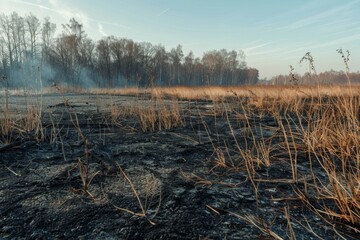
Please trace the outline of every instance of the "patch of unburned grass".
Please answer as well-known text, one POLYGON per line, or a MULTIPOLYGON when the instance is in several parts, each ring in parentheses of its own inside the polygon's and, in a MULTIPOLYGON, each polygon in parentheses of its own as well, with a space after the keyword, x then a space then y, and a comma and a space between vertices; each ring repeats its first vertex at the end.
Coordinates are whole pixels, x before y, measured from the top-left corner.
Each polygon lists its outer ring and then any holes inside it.
MULTIPOLYGON (((280 181, 297 184, 305 179, 298 171, 299 162, 309 161, 312 181, 306 176, 306 188, 294 188, 295 193, 301 201, 326 222, 336 228, 337 223, 345 224, 355 232, 359 232, 360 217, 360 140, 359 111, 360 107, 359 86, 345 86, 300 86, 296 88, 284 86, 248 86, 246 87, 216 87, 194 88, 184 87, 147 89, 146 94, 150 97, 145 105, 132 106, 131 114, 138 116, 142 131, 168 129, 177 126, 182 126, 186 124, 183 120, 185 112, 178 110, 179 102, 185 99, 191 101, 210 101, 213 106, 209 109, 214 113, 209 115, 198 110, 196 111, 210 137, 210 131, 204 118, 211 116, 227 120, 235 146, 223 146, 213 145, 214 151, 214 166, 211 170, 218 168, 231 168, 235 171, 247 171, 249 180, 257 193, 259 182, 264 181, 276 182, 277 179, 260 179, 257 173, 259 169, 268 168, 276 162, 281 161, 289 166, 291 178, 280 181), (269 127, 260 122, 262 118, 272 119, 276 123, 272 130, 273 136, 262 135, 269 127), (247 134, 240 137, 233 124, 234 119, 242 123, 247 134), (165 99, 175 99, 172 106, 164 104, 165 99), (237 158, 232 158, 230 152, 238 151, 237 158), (314 195, 308 196, 308 188, 313 188, 314 195), (325 173, 320 176, 319 172, 325 173)), ((291 235, 295 237, 291 226, 288 208, 285 213, 291 235)), ((112 90, 112 94, 116 94, 116 90, 112 90)))
MULTIPOLYGON (((157 87, 144 89, 142 88, 138 88, 100 89, 91 89, 85 92, 96 94, 125 95, 131 95, 140 96, 146 94, 153 96, 166 98, 167 97, 175 97, 179 99, 201 100, 220 100, 229 97, 250 97, 254 100, 275 99, 282 99, 287 101, 291 99, 322 96, 334 97, 335 96, 350 96, 349 86, 343 85, 323 85, 318 89, 313 85, 302 85, 297 88, 286 85, 257 85, 255 86, 202 86, 190 87, 186 86, 172 87, 157 87)), ((351 87, 354 94, 360 93, 360 85, 352 85, 351 87)))

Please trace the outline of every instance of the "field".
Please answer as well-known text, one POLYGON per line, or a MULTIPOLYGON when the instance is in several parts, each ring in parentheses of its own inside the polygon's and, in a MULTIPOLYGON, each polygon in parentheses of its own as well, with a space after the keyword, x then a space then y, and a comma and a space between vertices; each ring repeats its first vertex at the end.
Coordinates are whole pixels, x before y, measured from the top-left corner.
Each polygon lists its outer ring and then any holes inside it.
POLYGON ((36 94, 20 91, 0 94, 0 238, 9 239, 185 239, 357 239, 360 233, 360 86, 265 86, 188 88, 184 87, 144 89, 95 89, 73 93, 58 87, 36 94))

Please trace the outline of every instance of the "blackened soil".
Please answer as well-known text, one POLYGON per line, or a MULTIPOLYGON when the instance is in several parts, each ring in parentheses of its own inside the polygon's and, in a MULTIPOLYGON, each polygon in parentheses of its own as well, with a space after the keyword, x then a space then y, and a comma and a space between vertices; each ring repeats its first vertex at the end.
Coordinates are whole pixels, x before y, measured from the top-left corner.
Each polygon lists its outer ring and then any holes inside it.
MULTIPOLYGON (((0 144, 0 161, 0 239, 272 239, 276 235, 284 239, 290 239, 292 229, 297 239, 340 239, 332 227, 303 202, 295 192, 304 189, 304 184, 312 179, 309 164, 305 156, 298 161, 299 183, 292 181, 291 168, 286 155, 281 150, 270 152, 273 156, 270 167, 256 166, 256 174, 250 178, 243 158, 237 147, 252 149, 253 142, 262 139, 275 145, 282 140, 276 136, 279 129, 275 120, 269 117, 249 116, 254 138, 249 133, 247 123, 235 118, 236 113, 229 113, 229 118, 211 114, 208 102, 184 103, 183 125, 166 130, 141 132, 137 117, 126 117, 112 121, 108 111, 100 112, 94 96, 78 96, 67 104, 62 104, 61 98, 53 100, 44 111, 43 122, 45 139, 40 141, 31 134, 22 134, 12 138, 14 145, 0 144), (85 192, 83 179, 87 176, 88 188, 85 192), (286 208, 290 214, 290 227, 285 212, 286 208), (225 159, 226 167, 220 164, 220 159, 225 159)), ((340 225, 336 231, 347 239, 356 239, 355 233, 340 225)), ((313 190, 310 186, 308 192, 310 197, 313 190)), ((319 168, 319 177, 324 176, 319 168)), ((117 101, 126 101, 120 97, 117 101)))

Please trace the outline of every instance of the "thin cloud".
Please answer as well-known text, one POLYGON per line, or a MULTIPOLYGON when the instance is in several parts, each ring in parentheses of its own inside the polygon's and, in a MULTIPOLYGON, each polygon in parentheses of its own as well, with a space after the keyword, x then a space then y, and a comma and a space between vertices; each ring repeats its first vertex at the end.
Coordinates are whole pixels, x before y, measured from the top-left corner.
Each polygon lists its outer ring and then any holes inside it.
POLYGON ((64 6, 59 1, 55 0, 50 0, 49 2, 51 6, 52 7, 48 7, 44 5, 36 3, 20 0, 7 0, 7 1, 21 4, 35 7, 57 13, 58 14, 67 21, 71 18, 73 17, 80 20, 80 22, 84 24, 85 25, 90 26, 90 22, 100 23, 103 24, 110 25, 126 29, 131 29, 128 26, 116 23, 105 21, 98 19, 92 18, 88 16, 84 13, 78 10, 72 10, 68 9, 64 6))
POLYGON ((163 15, 169 11, 171 9, 169 8, 168 8, 164 10, 158 14, 157 13, 157 17, 159 17, 163 15))
MULTIPOLYGON (((345 28, 344 30, 338 31, 333 34, 332 35, 332 36, 336 36, 343 35, 349 33, 360 32, 360 27, 357 27, 353 28, 348 28, 350 29, 345 28)), ((358 26, 360 26, 359 24, 358 26)))
POLYGON ((271 55, 276 53, 280 53, 285 49, 279 48, 275 48, 277 49, 273 49, 261 51, 248 54, 250 55, 248 56, 254 56, 267 55, 271 54, 271 55))
POLYGON ((125 25, 120 24, 106 21, 96 19, 90 18, 88 18, 89 20, 100 23, 108 25, 110 25, 118 27, 125 29, 131 29, 131 28, 125 25))
MULTIPOLYGON (((42 9, 45 9, 51 11, 58 12, 53 9, 47 7, 43 5, 29 2, 20 0, 8 0, 6 1, 17 3, 26 5, 31 6, 38 7, 42 9)), ((40 2, 39 0, 38 2, 40 2)))
POLYGON ((76 9, 70 9, 66 6, 63 3, 63 2, 56 0, 49 0, 50 6, 51 4, 52 9, 55 9, 61 16, 63 18, 67 21, 71 18, 75 18, 75 19, 79 20, 79 22, 83 24, 87 27, 90 26, 90 21, 93 21, 84 13, 76 9))
POLYGON ((242 50, 246 53, 249 53, 253 51, 254 50, 261 48, 263 48, 263 47, 268 45, 272 43, 271 42, 260 44, 253 46, 249 47, 242 50))
POLYGON ((98 30, 101 35, 105 37, 109 36, 105 33, 102 23, 101 25, 101 23, 96 24, 98 25, 98 30))
POLYGON ((335 40, 320 44, 315 45, 314 48, 319 48, 331 46, 335 46, 346 43, 355 41, 360 40, 360 34, 356 34, 346 37, 344 37, 336 39, 335 40))
POLYGON ((331 20, 335 18, 339 20, 339 14, 343 13, 344 11, 351 10, 352 6, 360 2, 359 0, 355 0, 347 4, 333 8, 332 9, 321 12, 312 16, 301 19, 282 27, 277 28, 269 29, 270 31, 275 30, 294 30, 310 26, 320 22, 328 22, 329 18, 331 20))
POLYGON ((340 45, 351 42, 360 40, 360 34, 356 34, 346 37, 339 38, 334 40, 323 43, 317 44, 308 45, 292 50, 286 52, 287 54, 292 53, 299 52, 303 52, 321 48, 334 46, 339 47, 341 47, 338 45, 340 45))

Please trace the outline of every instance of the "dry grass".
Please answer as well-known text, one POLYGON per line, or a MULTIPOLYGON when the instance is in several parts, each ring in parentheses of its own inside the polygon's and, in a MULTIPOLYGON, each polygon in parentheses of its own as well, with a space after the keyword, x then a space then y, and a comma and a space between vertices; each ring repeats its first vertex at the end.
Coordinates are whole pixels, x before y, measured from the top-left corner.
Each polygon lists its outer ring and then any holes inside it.
POLYGON ((139 98, 136 102, 131 105, 116 105, 111 98, 109 106, 110 106, 111 122, 115 125, 121 125, 122 120, 128 117, 136 117, 136 118, 141 130, 145 132, 148 131, 164 130, 169 129, 176 127, 183 126, 184 124, 183 114, 184 110, 182 106, 177 99, 169 99, 171 100, 164 99, 158 96, 154 96, 148 99, 146 98, 139 98))
MULTIPOLYGON (((256 86, 235 86, 227 87, 217 86, 181 87, 158 87, 146 89, 138 88, 114 89, 92 89, 87 92, 97 94, 124 95, 131 95, 140 96, 146 94, 153 96, 171 97, 175 97, 179 99, 189 99, 194 100, 198 99, 219 100, 229 97, 251 97, 254 102, 261 101, 265 99, 280 99, 287 100, 308 97, 318 96, 318 92, 322 96, 330 96, 328 97, 350 95, 349 86, 343 85, 322 85, 319 90, 312 85, 302 85, 298 89, 291 86, 263 85, 258 85, 256 86)), ((352 85, 352 91, 356 94, 360 93, 360 85, 352 85)))
MULTIPOLYGON (((117 95, 121 94, 137 96, 138 101, 134 105, 118 106, 113 100, 109 104, 112 124, 119 125, 126 117, 135 117, 141 131, 155 131, 184 126, 187 124, 185 115, 190 114, 199 116, 210 138, 210 130, 206 124, 205 117, 222 118, 226 120, 235 145, 214 145, 214 165, 211 172, 219 168, 247 172, 248 178, 257 193, 259 182, 263 181, 296 183, 304 181, 305 188, 294 188, 294 192, 301 201, 329 224, 334 226, 338 223, 344 224, 359 234, 360 218, 360 127, 359 123, 360 105, 360 86, 347 86, 330 85, 326 86, 300 86, 296 88, 284 86, 210 87, 187 87, 140 89, 102 89, 92 90, 91 93, 117 95), (291 172, 289 179, 260 179, 257 171, 262 168, 269 168, 276 161, 288 165, 291 172), (211 100, 212 106, 206 114, 199 109, 192 112, 185 108, 185 101, 211 100), (310 181, 298 173, 299 161, 309 161, 311 172, 310 181), (267 126, 261 123, 263 116, 275 120, 276 126, 267 126), (234 119, 242 124, 244 131, 240 137, 233 124, 234 119), (232 158, 230 152, 237 152, 238 157, 232 158), (261 120, 255 123, 250 121, 254 117, 261 120), (308 195, 310 187, 316 195, 308 195), (270 132, 271 136, 265 136, 264 132, 270 132), (279 141, 272 141, 275 137, 279 141)), ((41 109, 28 107, 24 118, 12 114, 2 105, 0 121, 0 142, 7 143, 26 133, 33 133, 36 139, 42 139, 43 133, 41 122, 41 109)), ((84 186, 84 191, 88 191, 93 175, 89 175, 86 151, 84 159, 77 162, 84 186)), ((281 238, 269 229, 261 227, 255 217, 240 217, 257 226, 272 237, 281 238)), ((290 216, 289 209, 285 207, 285 214, 288 224, 289 238, 295 239, 290 216)), ((142 203, 138 200, 142 216, 146 216, 142 203)), ((54 133, 55 138, 59 138, 58 133, 54 133)))
POLYGON ((145 186, 142 186, 145 193, 144 200, 141 199, 140 193, 138 189, 136 189, 135 185, 128 175, 124 171, 118 163, 117 164, 118 168, 121 175, 125 180, 130 187, 131 191, 135 198, 138 206, 141 212, 136 212, 124 207, 120 207, 112 203, 108 197, 106 193, 102 192, 108 202, 116 209, 120 211, 128 213, 132 215, 145 218, 152 226, 157 224, 152 220, 157 214, 159 210, 161 203, 161 188, 155 178, 147 177, 145 186), (155 192, 159 192, 159 199, 157 207, 154 214, 151 215, 148 213, 152 197, 157 193, 155 192))
MULTIPOLYGON (((214 168, 231 168, 237 171, 244 169, 248 172, 248 178, 257 193, 259 181, 275 181, 279 179, 258 179, 257 169, 270 167, 273 162, 282 160, 284 164, 289 164, 291 171, 291 179, 282 179, 282 182, 297 183, 304 180, 304 176, 300 176, 298 172, 298 161, 310 161, 312 179, 305 189, 294 189, 297 196, 311 209, 317 214, 330 223, 342 222, 351 226, 360 224, 360 140, 359 113, 360 107, 359 86, 351 86, 351 92, 348 86, 321 86, 317 89, 311 86, 301 86, 296 89, 288 87, 268 86, 255 86, 257 87, 229 88, 224 87, 192 88, 179 87, 175 88, 159 88, 147 90, 146 94, 151 95, 147 106, 134 106, 131 113, 139 117, 140 124, 143 131, 167 129, 185 124, 182 117, 182 112, 177 110, 179 103, 174 100, 172 107, 165 107, 163 98, 175 97, 179 99, 204 99, 213 101, 213 117, 226 117, 236 146, 214 146, 214 168), (278 126, 271 130, 275 135, 271 137, 261 137, 262 132, 270 128, 262 125, 255 126, 248 120, 255 115, 260 118, 266 116, 275 119, 278 126), (233 116, 245 126, 247 134, 243 136, 243 142, 239 142, 239 137, 231 123, 233 116), (229 151, 237 151, 241 158, 231 159, 229 151), (308 188, 315 188, 316 195, 308 197, 308 188), (309 199, 318 199, 316 205, 310 203, 309 199), (274 137, 279 138, 281 142, 271 143, 274 137), (326 177, 319 177, 319 171, 324 172, 326 177), (255 134, 254 128, 259 129, 255 134), (314 165, 320 166, 315 169, 314 165)), ((285 209, 290 238, 295 239, 294 233, 291 226, 289 211, 285 209)), ((202 119, 205 129, 209 132, 206 121, 202 119)), ((355 232, 359 232, 357 228, 351 227, 355 232)))
POLYGON ((43 141, 45 136, 44 135, 44 130, 42 124, 42 110, 40 106, 35 106, 29 105, 25 107, 25 112, 18 112, 14 109, 10 109, 4 106, 0 107, 0 143, 8 144, 14 141, 19 138, 29 138, 34 139, 38 141, 43 141))

